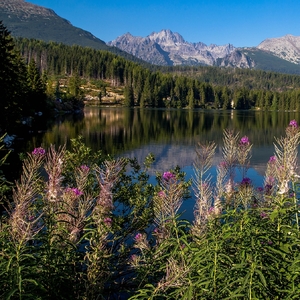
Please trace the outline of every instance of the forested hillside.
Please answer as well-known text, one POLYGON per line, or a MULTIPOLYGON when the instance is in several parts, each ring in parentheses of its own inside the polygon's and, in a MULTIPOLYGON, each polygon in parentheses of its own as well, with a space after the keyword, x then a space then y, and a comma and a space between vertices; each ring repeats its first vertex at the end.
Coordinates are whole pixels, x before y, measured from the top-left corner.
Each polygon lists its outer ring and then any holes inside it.
POLYGON ((124 105, 128 106, 153 107, 189 107, 222 108, 249 109, 255 107, 261 109, 288 110, 296 110, 300 108, 300 76, 253 70, 246 70, 229 68, 223 69, 215 67, 164 67, 141 65, 130 61, 106 51, 54 43, 46 43, 41 41, 24 39, 19 38, 15 40, 17 48, 28 63, 33 58, 41 72, 45 72, 49 75, 72 76, 77 75, 82 78, 102 81, 112 86, 119 86, 124 88, 124 105))

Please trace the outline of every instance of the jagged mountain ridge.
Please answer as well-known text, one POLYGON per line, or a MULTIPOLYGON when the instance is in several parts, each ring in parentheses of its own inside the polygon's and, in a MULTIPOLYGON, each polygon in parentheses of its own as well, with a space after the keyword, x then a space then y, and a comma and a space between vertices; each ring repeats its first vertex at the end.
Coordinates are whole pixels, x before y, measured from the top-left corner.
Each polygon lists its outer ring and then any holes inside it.
POLYGON ((267 39, 258 45, 258 47, 246 48, 237 48, 230 44, 219 46, 214 44, 208 45, 201 42, 195 43, 189 43, 179 34, 165 29, 158 32, 154 32, 146 37, 134 37, 129 32, 108 43, 108 45, 115 46, 144 60, 151 63, 161 65, 205 65, 226 67, 255 68, 262 66, 267 70, 277 70, 273 65, 280 63, 280 69, 281 73, 285 69, 291 69, 293 73, 300 73, 300 37, 288 35, 281 38, 267 39), (262 59, 268 61, 268 65, 262 61, 262 59))
POLYGON ((184 64, 199 65, 215 65, 217 59, 224 58, 236 50, 234 46, 230 44, 219 46, 213 44, 208 46, 202 42, 194 43, 190 43, 184 40, 182 36, 178 33, 174 33, 170 30, 164 30, 152 33, 146 37, 134 37, 129 32, 108 43, 108 45, 117 47, 142 59, 153 64, 164 65, 180 65, 184 64))

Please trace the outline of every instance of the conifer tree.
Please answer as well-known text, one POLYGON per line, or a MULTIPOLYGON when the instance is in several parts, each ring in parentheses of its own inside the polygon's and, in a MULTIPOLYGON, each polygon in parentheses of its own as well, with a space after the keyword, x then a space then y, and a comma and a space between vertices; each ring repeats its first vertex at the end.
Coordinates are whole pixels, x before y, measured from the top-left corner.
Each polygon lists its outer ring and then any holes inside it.
POLYGON ((32 58, 28 66, 27 80, 29 89, 29 93, 28 110, 32 112, 42 111, 46 109, 46 88, 44 83, 38 70, 35 62, 32 58))
POLYGON ((134 105, 134 97, 133 90, 132 86, 126 86, 124 92, 125 101, 124 99, 124 105, 128 107, 133 107, 134 105))
POLYGON ((0 104, 0 130, 8 132, 8 128, 13 128, 16 122, 20 120, 24 103, 26 103, 27 90, 26 75, 26 67, 19 53, 16 52, 14 43, 9 31, 6 28, 0 20, 0 93, 1 97, 0 104))

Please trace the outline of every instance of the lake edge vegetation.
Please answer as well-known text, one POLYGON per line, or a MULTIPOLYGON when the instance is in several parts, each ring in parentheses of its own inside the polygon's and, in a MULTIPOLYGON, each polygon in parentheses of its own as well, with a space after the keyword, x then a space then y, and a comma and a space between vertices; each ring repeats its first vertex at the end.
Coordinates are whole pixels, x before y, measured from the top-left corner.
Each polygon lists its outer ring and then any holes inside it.
POLYGON ((247 174, 251 159, 252 145, 248 137, 225 129, 222 150, 222 158, 217 167, 217 177, 213 181, 210 171, 217 145, 213 142, 199 142, 196 148, 195 172, 191 181, 187 181, 178 167, 156 175, 156 184, 150 184, 147 171, 154 159, 152 155, 147 156, 143 165, 138 165, 135 159, 105 157, 99 152, 93 153, 80 138, 72 140, 72 149, 67 151, 65 147, 36 148, 24 159, 22 175, 13 188, 13 201, 5 204, 6 210, 1 216, 0 231, 1 299, 115 299, 119 297, 131 299, 296 299, 300 296, 299 231, 299 179, 297 161, 300 132, 297 122, 293 119, 287 127, 285 136, 275 139, 274 155, 268 160, 263 186, 255 188, 247 174), (189 201, 191 187, 195 198, 194 221, 183 220, 178 212, 183 201, 189 201), (237 182, 238 173, 243 180, 237 182))

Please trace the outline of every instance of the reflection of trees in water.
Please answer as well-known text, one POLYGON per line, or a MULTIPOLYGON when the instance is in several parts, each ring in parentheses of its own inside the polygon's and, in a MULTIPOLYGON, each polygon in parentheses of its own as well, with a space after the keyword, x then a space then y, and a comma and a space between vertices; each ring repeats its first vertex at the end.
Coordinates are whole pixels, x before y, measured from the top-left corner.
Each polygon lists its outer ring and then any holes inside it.
POLYGON ((260 112, 249 111, 245 112, 239 111, 215 111, 191 110, 144 109, 105 108, 86 107, 84 114, 84 118, 69 118, 53 125, 51 129, 43 135, 41 142, 46 146, 52 144, 59 145, 66 142, 68 143, 69 139, 82 135, 88 146, 96 150, 102 149, 104 153, 116 154, 142 147, 146 145, 154 143, 161 144, 179 144, 191 146, 195 146, 198 141, 213 140, 218 144, 222 144, 223 134, 223 130, 230 128, 243 135, 247 135, 252 143, 256 146, 261 146, 272 145, 274 141, 274 137, 282 136, 286 127, 291 119, 299 119, 299 114, 295 113, 282 113, 260 112))

